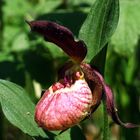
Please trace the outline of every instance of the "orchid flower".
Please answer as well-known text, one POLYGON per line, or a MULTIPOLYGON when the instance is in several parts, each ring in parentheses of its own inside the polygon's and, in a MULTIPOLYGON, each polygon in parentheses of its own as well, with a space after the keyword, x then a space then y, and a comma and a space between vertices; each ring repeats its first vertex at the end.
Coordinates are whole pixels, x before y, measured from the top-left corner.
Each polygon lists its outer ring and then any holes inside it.
POLYGON ((83 120, 87 118, 95 111, 100 104, 104 95, 108 113, 117 124, 127 128, 133 128, 139 126, 131 123, 124 123, 119 119, 116 107, 115 108, 113 93, 110 87, 106 84, 104 79, 102 75, 93 67, 89 64, 88 64, 83 61, 87 53, 87 49, 85 43, 81 40, 75 42, 74 36, 70 30, 56 23, 48 21, 33 21, 29 22, 27 21, 31 28, 31 31, 39 34, 44 37, 45 41, 51 42, 55 44, 59 47, 70 57, 70 61, 66 62, 63 67, 59 70, 58 75, 58 82, 54 83, 50 88, 46 90, 41 98, 37 104, 35 110, 35 120, 39 126, 47 130, 64 130, 73 126, 77 124, 83 120))

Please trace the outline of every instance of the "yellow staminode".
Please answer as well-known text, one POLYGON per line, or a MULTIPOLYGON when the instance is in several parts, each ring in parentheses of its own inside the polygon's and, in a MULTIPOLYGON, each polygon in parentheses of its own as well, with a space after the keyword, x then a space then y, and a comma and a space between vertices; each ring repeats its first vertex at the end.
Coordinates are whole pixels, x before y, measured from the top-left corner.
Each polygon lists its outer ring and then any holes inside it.
POLYGON ((84 73, 81 71, 77 71, 76 74, 77 79, 79 79, 83 80, 84 78, 84 73))

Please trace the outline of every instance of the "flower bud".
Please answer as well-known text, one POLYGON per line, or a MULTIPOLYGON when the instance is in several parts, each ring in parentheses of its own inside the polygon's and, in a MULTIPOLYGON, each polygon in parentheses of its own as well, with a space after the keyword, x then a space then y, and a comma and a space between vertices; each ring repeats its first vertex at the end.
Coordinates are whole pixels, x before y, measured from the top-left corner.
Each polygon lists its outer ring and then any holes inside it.
POLYGON ((77 71, 74 76, 74 81, 65 77, 58 82, 54 84, 47 90, 46 91, 38 103, 35 110, 35 119, 39 126, 42 127, 47 130, 64 130, 78 123, 82 120, 87 116, 88 116, 91 110, 92 102, 92 93, 86 81, 85 81, 83 73, 77 71))

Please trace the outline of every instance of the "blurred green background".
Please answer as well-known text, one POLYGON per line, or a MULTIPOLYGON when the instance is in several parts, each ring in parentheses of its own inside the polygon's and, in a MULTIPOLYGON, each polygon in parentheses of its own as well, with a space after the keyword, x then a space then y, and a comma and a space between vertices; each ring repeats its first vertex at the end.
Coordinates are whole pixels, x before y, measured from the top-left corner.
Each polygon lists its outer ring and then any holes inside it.
MULTIPOLYGON (((0 78, 11 81, 20 85, 26 90, 33 101, 36 103, 40 96, 41 89, 47 89, 53 82, 57 80, 57 71, 69 58, 58 48, 53 44, 44 41, 41 37, 31 34, 28 26, 25 22, 25 19, 32 20, 38 19, 54 21, 69 28, 77 38, 79 30, 89 11, 93 0, 21 0, 0 0, 0 78)), ((140 98, 140 35, 140 0, 120 0, 120 18, 118 27, 109 44, 107 55, 105 75, 106 81, 113 89, 120 118, 124 121, 128 121, 139 123, 140 113, 139 102, 140 98)), ((19 140, 32 139, 10 124, 4 116, 0 109, 0 140, 19 140)), ((102 107, 101 105, 98 110, 93 115, 92 126, 88 125, 89 121, 83 124, 83 129, 86 124, 86 129, 84 132, 87 140, 92 140, 90 139, 98 140, 102 139, 101 133, 103 120, 102 107)), ((139 140, 140 136, 140 132, 137 128, 133 129, 126 129, 115 125, 110 119, 110 140, 139 140)))

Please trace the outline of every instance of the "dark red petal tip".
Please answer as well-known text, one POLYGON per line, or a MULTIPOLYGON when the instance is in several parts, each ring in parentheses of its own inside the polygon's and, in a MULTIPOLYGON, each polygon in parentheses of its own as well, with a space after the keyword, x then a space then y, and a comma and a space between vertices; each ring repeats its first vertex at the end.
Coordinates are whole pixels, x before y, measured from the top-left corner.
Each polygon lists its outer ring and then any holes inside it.
POLYGON ((46 21, 30 21, 32 22, 26 21, 29 25, 31 27, 31 31, 38 33, 43 36, 46 41, 51 42, 57 45, 66 53, 73 59, 78 62, 80 62, 85 58, 87 51, 86 45, 85 45, 83 41, 76 41, 75 42, 74 37, 71 31, 65 27, 58 24, 54 22, 46 21))
POLYGON ((108 114, 111 116, 114 122, 126 128, 133 128, 140 127, 140 125, 138 125, 131 123, 123 123, 120 119, 118 115, 117 110, 115 106, 114 98, 113 93, 111 89, 108 85, 106 85, 103 78, 101 74, 95 70, 93 70, 94 72, 99 78, 102 83, 104 90, 106 103, 107 109, 108 114))
POLYGON ((114 100, 113 93, 109 86, 108 85, 104 85, 104 89, 106 97, 106 102, 107 110, 109 114, 112 118, 114 121, 115 122, 120 125, 126 128, 131 128, 140 127, 140 125, 138 125, 130 123, 123 123, 119 118, 116 107, 115 106, 114 100))

